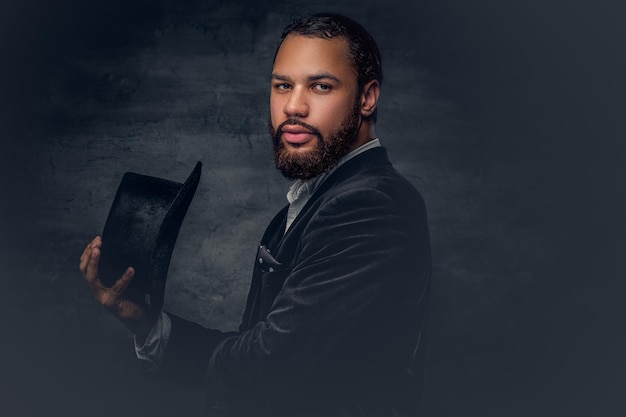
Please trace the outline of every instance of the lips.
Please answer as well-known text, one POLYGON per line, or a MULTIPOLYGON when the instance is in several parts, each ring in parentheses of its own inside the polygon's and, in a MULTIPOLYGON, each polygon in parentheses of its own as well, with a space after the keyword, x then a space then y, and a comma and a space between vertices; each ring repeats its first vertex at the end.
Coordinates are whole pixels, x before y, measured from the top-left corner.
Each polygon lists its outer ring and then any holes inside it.
POLYGON ((283 137, 286 141, 291 144, 303 144, 313 139, 317 135, 304 127, 298 126, 286 126, 282 128, 283 137))

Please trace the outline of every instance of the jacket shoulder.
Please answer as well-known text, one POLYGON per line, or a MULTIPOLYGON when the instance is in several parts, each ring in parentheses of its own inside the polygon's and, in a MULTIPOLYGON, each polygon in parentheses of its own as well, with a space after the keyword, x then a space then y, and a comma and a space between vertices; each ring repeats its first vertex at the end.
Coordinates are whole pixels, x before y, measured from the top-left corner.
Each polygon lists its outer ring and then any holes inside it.
POLYGON ((351 196, 358 199, 358 195, 367 198, 377 195, 386 197, 375 199, 381 202, 386 201, 390 204, 412 208, 423 208, 425 204, 422 196, 415 186, 396 170, 388 159, 385 148, 376 148, 362 154, 347 162, 344 166, 340 167, 314 195, 311 200, 319 199, 322 204, 341 196, 351 196))

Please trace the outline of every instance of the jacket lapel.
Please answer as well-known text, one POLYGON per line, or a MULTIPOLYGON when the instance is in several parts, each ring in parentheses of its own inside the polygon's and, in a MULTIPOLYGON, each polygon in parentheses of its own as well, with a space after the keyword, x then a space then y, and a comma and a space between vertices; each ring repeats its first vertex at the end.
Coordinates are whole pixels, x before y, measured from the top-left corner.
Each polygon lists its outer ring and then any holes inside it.
POLYGON ((259 251, 263 247, 268 248, 274 248, 283 237, 286 222, 288 206, 285 206, 274 218, 270 223, 265 232, 258 248, 255 260, 250 288, 247 299, 246 306, 239 329, 241 331, 251 328, 258 320, 259 300, 261 289, 261 273, 257 265, 259 257, 259 251))
POLYGON ((390 164, 385 147, 376 147, 360 154, 347 161, 330 174, 322 183, 307 202, 292 223, 289 229, 281 241, 281 242, 290 238, 290 234, 295 232, 298 228, 296 226, 303 218, 308 217, 307 212, 316 202, 316 201, 330 189, 339 183, 343 182, 346 179, 358 174, 361 170, 380 164, 390 164))
MULTIPOLYGON (((263 250, 269 248, 272 254, 276 254, 277 260, 288 268, 292 268, 293 256, 302 228, 298 226, 302 219, 311 217, 307 213, 324 194, 335 185, 357 174, 362 170, 375 165, 389 163, 386 150, 382 146, 362 153, 347 161, 328 176, 313 194, 295 219, 285 234, 285 230, 288 206, 284 207, 274 218, 270 223, 264 234, 258 249, 263 250), (294 242, 287 246, 283 248, 284 242, 294 242)), ((251 283, 245 310, 239 330, 244 331, 254 326, 261 319, 260 315, 262 282, 262 273, 258 263, 263 256, 257 251, 251 283)))

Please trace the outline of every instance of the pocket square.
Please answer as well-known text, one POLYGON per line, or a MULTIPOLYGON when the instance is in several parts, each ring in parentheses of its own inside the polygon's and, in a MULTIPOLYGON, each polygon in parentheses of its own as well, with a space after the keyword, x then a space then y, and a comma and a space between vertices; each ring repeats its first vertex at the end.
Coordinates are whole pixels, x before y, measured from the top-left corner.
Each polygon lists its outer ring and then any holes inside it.
POLYGON ((263 273, 281 269, 283 265, 275 259, 268 248, 264 245, 260 245, 257 252, 256 267, 263 273))

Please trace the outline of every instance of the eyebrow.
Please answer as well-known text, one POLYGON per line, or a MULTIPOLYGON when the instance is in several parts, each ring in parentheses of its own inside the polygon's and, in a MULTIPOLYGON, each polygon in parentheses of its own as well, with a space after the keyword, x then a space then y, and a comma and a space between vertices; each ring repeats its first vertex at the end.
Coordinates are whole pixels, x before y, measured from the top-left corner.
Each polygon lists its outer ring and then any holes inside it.
MULTIPOLYGON (((338 78, 330 73, 323 72, 321 73, 312 75, 307 77, 307 81, 311 82, 312 81, 317 81, 326 79, 330 79, 338 83, 342 82, 338 78)), ((290 77, 277 73, 273 73, 270 78, 274 80, 285 81, 290 81, 290 77)))

